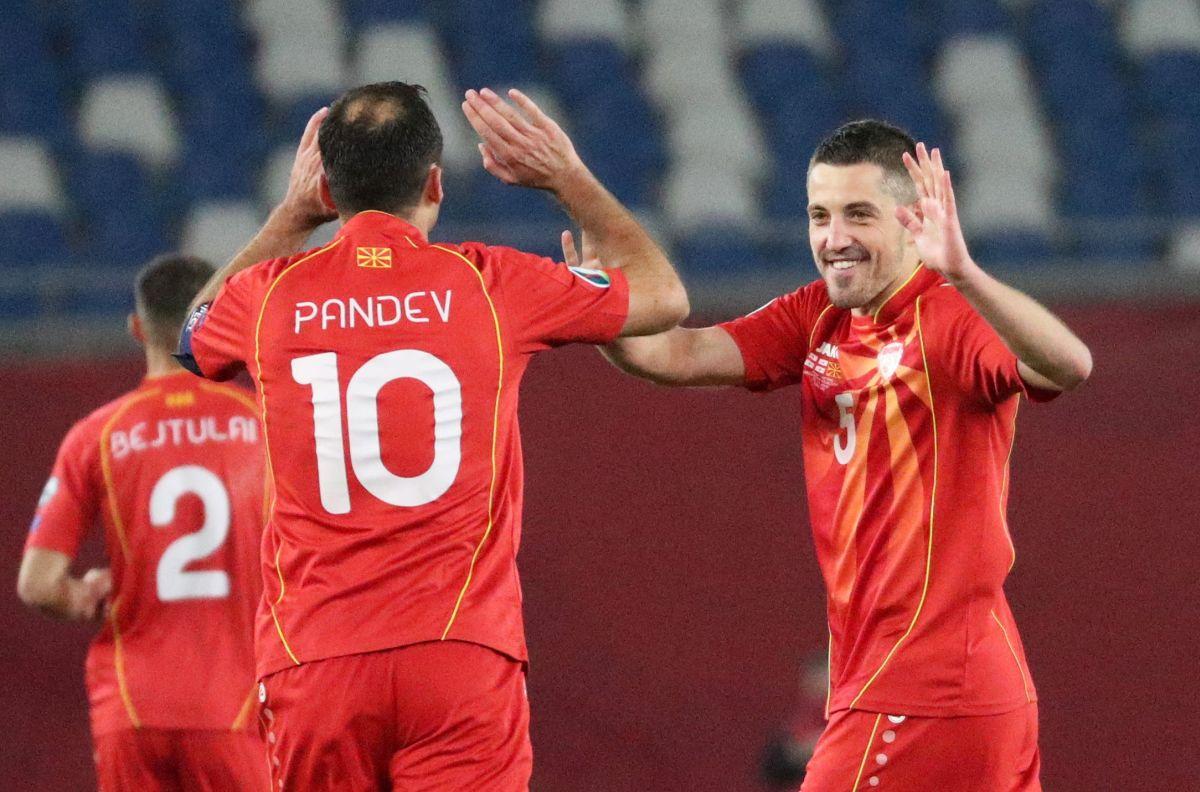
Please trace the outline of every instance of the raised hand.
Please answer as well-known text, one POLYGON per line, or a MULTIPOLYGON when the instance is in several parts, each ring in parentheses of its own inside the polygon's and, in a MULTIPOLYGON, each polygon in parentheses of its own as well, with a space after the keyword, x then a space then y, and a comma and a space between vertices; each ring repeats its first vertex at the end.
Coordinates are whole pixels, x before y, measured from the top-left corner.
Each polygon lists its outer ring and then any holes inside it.
POLYGON ((74 605, 74 610, 80 620, 93 621, 101 620, 106 616, 107 600, 112 590, 112 579, 110 570, 106 568, 92 568, 85 573, 78 588, 74 605))
POLYGON ((507 93, 515 106, 486 87, 480 91, 467 90, 462 108, 468 120, 482 141, 479 146, 485 170, 507 184, 557 191, 565 180, 585 168, 570 139, 558 124, 544 113, 529 97, 514 88, 507 93))
POLYGON ((952 280, 964 277, 977 267, 971 258, 960 225, 950 173, 944 167, 939 148, 934 148, 930 154, 923 143, 917 143, 915 158, 907 153, 903 154, 903 160, 918 192, 917 211, 909 206, 897 206, 896 217, 912 235, 922 263, 952 280))
POLYGON ((298 226, 313 229, 337 217, 337 210, 327 203, 323 196, 322 185, 325 177, 318 142, 318 131, 330 109, 324 106, 311 116, 302 135, 293 164, 285 197, 280 205, 280 209, 288 213, 288 218, 298 226))
POLYGON ((580 248, 576 248, 574 237, 570 230, 564 230, 561 235, 561 242, 565 264, 571 267, 581 267, 591 269, 598 269, 603 268, 598 255, 590 239, 586 232, 582 232, 580 248))

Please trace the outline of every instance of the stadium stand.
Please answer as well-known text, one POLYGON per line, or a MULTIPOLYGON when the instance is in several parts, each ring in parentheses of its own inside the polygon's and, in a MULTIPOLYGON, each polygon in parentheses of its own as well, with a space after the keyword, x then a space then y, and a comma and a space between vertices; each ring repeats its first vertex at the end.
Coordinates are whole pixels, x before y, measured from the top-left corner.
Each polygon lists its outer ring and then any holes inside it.
POLYGON ((1138 271, 1197 268, 1200 205, 1200 4, 1187 0, 920 0, 743 0, 483 0, 467 3, 372 0, 100 0, 87 4, 10 0, 0 42, 0 162, 13 177, 0 188, 0 301, 6 318, 56 317, 76 302, 97 317, 124 304, 112 296, 49 298, 72 268, 127 273, 155 252, 180 245, 220 258, 281 195, 294 141, 310 113, 351 83, 401 77, 425 85, 444 128, 449 201, 441 231, 447 236, 484 236, 553 253, 561 217, 546 198, 498 184, 479 169, 473 135, 457 110, 461 90, 469 86, 526 87, 556 108, 587 160, 618 196, 659 227, 693 283, 724 275, 747 277, 804 261, 804 180, 811 147, 832 127, 855 116, 880 115, 945 148, 960 179, 965 220, 981 259, 1048 272, 1061 265, 1101 262, 1138 271))

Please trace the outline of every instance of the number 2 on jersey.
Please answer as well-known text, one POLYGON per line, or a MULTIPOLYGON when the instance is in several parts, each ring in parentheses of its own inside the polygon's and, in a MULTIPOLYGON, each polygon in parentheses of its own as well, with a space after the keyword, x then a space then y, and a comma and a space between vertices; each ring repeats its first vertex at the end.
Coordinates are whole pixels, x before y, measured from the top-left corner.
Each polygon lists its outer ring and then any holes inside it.
POLYGON ((203 508, 203 524, 199 530, 176 539, 167 547, 158 563, 156 577, 158 598, 164 602, 197 599, 225 598, 230 594, 229 574, 221 570, 184 571, 189 563, 205 558, 218 550, 226 540, 230 529, 231 511, 229 495, 220 478, 206 468, 196 465, 185 465, 174 468, 162 476, 152 489, 149 506, 151 524, 158 528, 168 528, 175 518, 178 501, 184 494, 194 494, 200 498, 203 508))
MULTIPOLYGON (((414 507, 433 502, 448 490, 458 474, 461 458, 462 402, 460 381, 447 364, 435 356, 422 350, 404 349, 379 354, 367 361, 350 377, 345 396, 346 425, 349 433, 350 466, 364 489, 383 502, 399 507, 414 507), (397 476, 382 464, 378 406, 379 392, 391 381, 416 378, 433 392, 433 461, 423 473, 412 477, 397 476)), ((342 421, 343 401, 339 382, 337 353, 327 352, 294 359, 290 368, 296 383, 311 386, 318 481, 321 503, 328 514, 348 514, 351 508, 344 449, 342 421)))

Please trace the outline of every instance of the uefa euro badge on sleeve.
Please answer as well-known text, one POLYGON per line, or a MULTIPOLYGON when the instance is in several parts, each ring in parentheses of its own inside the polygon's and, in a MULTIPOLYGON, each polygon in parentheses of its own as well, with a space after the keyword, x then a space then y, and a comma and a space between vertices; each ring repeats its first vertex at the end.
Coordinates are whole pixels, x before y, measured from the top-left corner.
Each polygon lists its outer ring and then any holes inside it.
POLYGON ((607 273, 601 270, 591 269, 578 266, 571 266, 567 268, 579 278, 598 288, 607 288, 611 286, 611 279, 607 273))

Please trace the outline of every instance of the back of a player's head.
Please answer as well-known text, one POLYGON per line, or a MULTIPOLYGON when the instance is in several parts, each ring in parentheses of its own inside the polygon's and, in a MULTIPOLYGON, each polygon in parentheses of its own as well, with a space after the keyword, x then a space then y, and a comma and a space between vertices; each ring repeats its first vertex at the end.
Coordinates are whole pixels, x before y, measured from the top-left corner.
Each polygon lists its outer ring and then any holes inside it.
POLYGON ((902 154, 906 152, 915 157, 915 140, 903 130, 885 122, 873 119, 866 119, 847 123, 838 128, 818 145, 811 159, 809 169, 818 164, 846 166, 868 163, 880 166, 884 175, 884 187, 901 203, 910 203, 916 200, 916 192, 902 159, 902 154))
POLYGON ((135 306, 148 344, 171 351, 175 349, 181 328, 187 317, 189 304, 214 273, 214 266, 202 258, 179 254, 164 254, 153 259, 137 274, 135 282, 135 306))
POLYGON ((334 102, 320 128, 318 142, 331 196, 339 214, 348 215, 371 209, 393 213, 401 212, 418 205, 431 166, 441 160, 442 138, 439 126, 424 97, 425 88, 394 81, 360 86, 345 93, 334 102))

